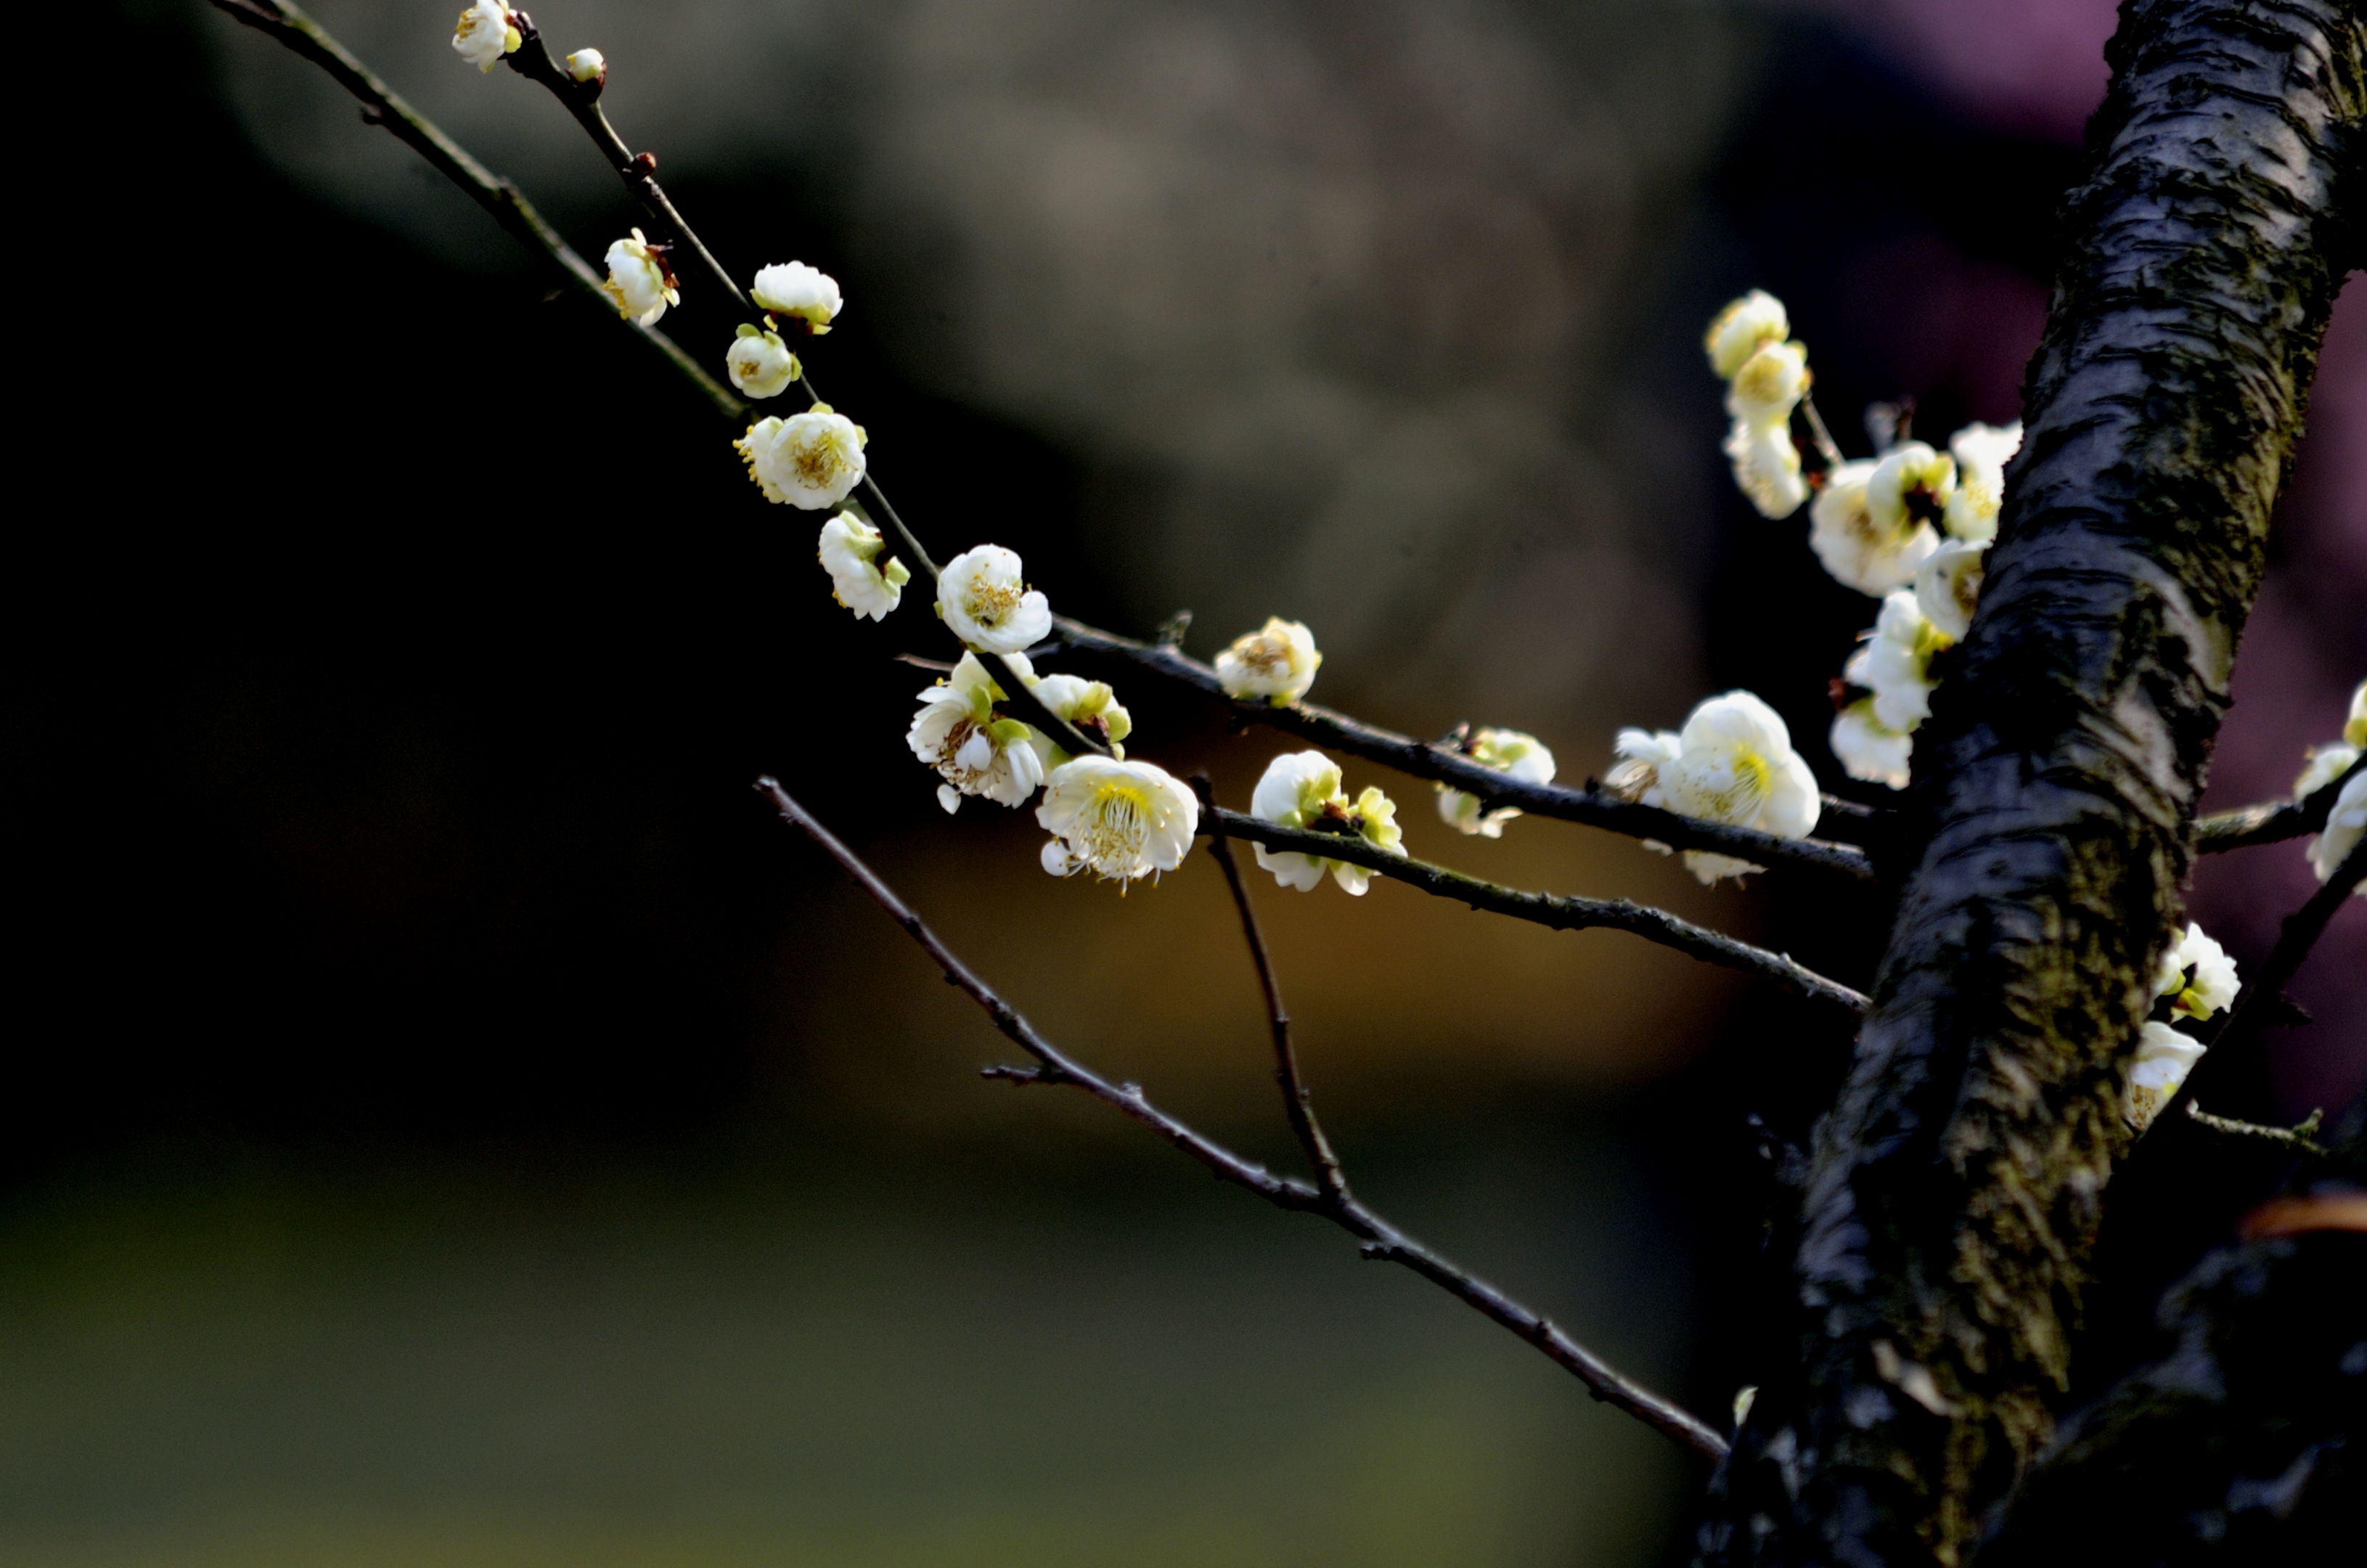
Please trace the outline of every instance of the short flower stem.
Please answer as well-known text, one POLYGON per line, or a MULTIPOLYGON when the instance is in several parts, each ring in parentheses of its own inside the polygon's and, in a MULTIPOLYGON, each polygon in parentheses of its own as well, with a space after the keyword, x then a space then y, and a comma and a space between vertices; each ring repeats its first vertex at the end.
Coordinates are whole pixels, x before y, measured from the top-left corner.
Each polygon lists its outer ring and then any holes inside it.
POLYGON ((784 791, 776 780, 765 777, 754 786, 782 817, 815 843, 920 946, 948 981, 980 1006, 1002 1034, 1034 1060, 1035 1066, 989 1067, 983 1075, 1022 1085, 1059 1085, 1078 1089, 1169 1142, 1217 1176, 1286 1210, 1320 1215, 1359 1240, 1365 1258, 1397 1263, 1433 1282, 1531 1345, 1581 1381, 1596 1399, 1617 1407, 1715 1462, 1727 1452, 1727 1440, 1707 1423, 1609 1366, 1556 1324, 1430 1250, 1345 1192, 1319 1189, 1297 1177, 1277 1176, 1150 1104, 1138 1085, 1111 1083, 1060 1051, 959 960, 881 878, 784 791))
POLYGON ((1245 839, 1272 848, 1345 862, 1483 911, 1565 930, 1608 928, 1624 931, 1705 961, 1771 981, 1805 998, 1833 1005, 1861 1017, 1871 1006, 1864 994, 1815 972, 1784 955, 1764 949, 1651 907, 1625 900, 1603 900, 1519 891, 1376 847, 1361 838, 1284 826, 1214 806, 1204 812, 1203 832, 1245 839))

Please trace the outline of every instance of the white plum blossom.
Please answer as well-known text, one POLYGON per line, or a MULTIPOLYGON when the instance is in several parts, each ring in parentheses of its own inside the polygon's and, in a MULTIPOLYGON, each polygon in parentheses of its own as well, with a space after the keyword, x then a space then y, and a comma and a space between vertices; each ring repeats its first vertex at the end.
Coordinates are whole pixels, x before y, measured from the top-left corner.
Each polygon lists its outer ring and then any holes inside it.
MULTIPOLYGON (((1483 727, 1472 733, 1463 748, 1464 755, 1481 766, 1501 771, 1522 783, 1550 784, 1557 771, 1553 753, 1532 734, 1483 727)), ((1440 783, 1437 787, 1437 805, 1440 818, 1464 834, 1500 839, 1505 824, 1523 813, 1515 806, 1484 810, 1478 797, 1440 783)))
POLYGON ((1774 342, 1759 348, 1735 375, 1729 386, 1726 407, 1731 418, 1755 426, 1784 426, 1806 392, 1811 379, 1806 368, 1805 347, 1797 342, 1774 342))
POLYGON ((832 278, 799 261, 766 266, 756 274, 751 294, 753 302, 772 315, 792 317, 803 323, 807 330, 817 335, 827 333, 834 317, 844 307, 839 286, 832 278))
POLYGON ((1941 517, 1957 484, 1954 460, 1920 441, 1906 441, 1895 447, 1878 460, 1866 481, 1865 506, 1876 528, 1893 534, 1904 531, 1919 521, 1928 525, 1941 517))
MULTIPOLYGON (((1031 669, 1020 676, 1047 710, 1108 746, 1116 757, 1124 758, 1123 740, 1132 732, 1130 712, 1116 699, 1113 688, 1105 683, 1060 673, 1035 678, 1031 669)), ((1004 660, 1017 673, 1025 663, 1024 655, 1012 654, 1004 660)), ((1067 754, 1054 744, 1050 753, 1055 765, 1067 761, 1067 754)))
MULTIPOLYGON (((2307 855, 2316 875, 2322 883, 2331 880, 2343 861, 2367 834, 2367 771, 2352 777, 2339 793, 2323 831, 2307 842, 2307 855)), ((2367 876, 2353 884, 2353 892, 2367 897, 2367 876)))
POLYGON ((2164 1022, 2147 1021, 2143 1025, 2131 1062, 2124 1095, 2124 1116, 2133 1129, 2142 1132, 2178 1092, 2194 1063, 2206 1051, 2203 1043, 2164 1022))
POLYGON ((885 543, 879 530, 855 514, 843 511, 824 522, 819 535, 818 559, 833 581, 832 598, 860 618, 880 620, 899 605, 903 587, 911 579, 911 572, 900 561, 890 556, 883 566, 878 562, 885 543))
MULTIPOLYGON (((1821 811, 1815 775, 1791 746, 1787 729, 1780 716, 1751 692, 1736 690, 1697 704, 1679 733, 1622 730, 1614 748, 1621 761, 1606 783, 1627 798, 1682 814, 1790 837, 1802 837, 1813 830, 1821 811)), ((1737 858, 1688 850, 1684 864, 1705 884, 1761 869, 1737 858)))
POLYGON ((571 53, 566 58, 565 63, 570 77, 580 85, 605 80, 606 66, 605 58, 599 49, 586 48, 571 53))
POLYGON ((1830 575, 1844 585, 1877 597, 1911 583, 1920 565, 1938 549, 1939 536, 1928 522, 1909 519, 1905 526, 1895 526, 1877 517, 1869 502, 1869 483, 1880 465, 1873 461, 1862 460, 1842 463, 1831 470, 1811 509, 1810 546, 1830 575))
POLYGON ((1735 483, 1762 516, 1776 519, 1791 516, 1807 497, 1807 488, 1800 471, 1800 456, 1786 421, 1760 423, 1738 419, 1732 423, 1723 449, 1731 464, 1735 483))
POLYGON ((964 795, 982 796, 1012 808, 1025 803, 1045 778, 1039 734, 1025 722, 996 716, 994 704, 1008 698, 973 654, 967 653, 947 676, 918 694, 922 706, 908 731, 907 741, 916 757, 935 768, 945 780, 938 790, 939 803, 950 814, 957 811, 964 795))
POLYGON ((1762 290, 1754 290, 1727 305, 1709 325, 1704 346, 1714 371, 1723 379, 1731 380, 1764 344, 1784 341, 1790 335, 1786 311, 1781 301, 1762 290))
POLYGON ((522 46, 523 37, 515 24, 514 12, 499 0, 478 0, 459 17, 451 47, 468 62, 487 73, 506 55, 522 46))
POLYGON ((768 501, 814 511, 839 504, 864 477, 866 435, 862 428, 824 404, 815 403, 810 410, 785 420, 772 415, 757 422, 734 444, 747 463, 751 475, 768 501))
POLYGON ((2305 767, 2296 778, 2292 795, 2296 801, 2305 800, 2341 777, 2362 754, 2360 748, 2342 741, 2308 748, 2305 767))
POLYGON ((749 397, 762 399, 778 395, 803 374, 800 363, 776 333, 763 330, 750 324, 742 324, 726 356, 727 371, 733 385, 749 397))
POLYGON ((1900 590, 1885 597, 1877 622, 1844 665, 1843 679, 1872 693, 1874 715, 1885 727, 1901 733, 1909 733, 1930 714, 1929 695, 1937 684, 1928 675, 1930 658, 1953 642, 1920 610, 1916 593, 1900 590))
POLYGON ((1871 694, 1843 706, 1836 714, 1828 738, 1830 748, 1850 777, 1866 782, 1882 784, 1895 790, 1906 790, 1910 780, 1911 735, 1885 726, 1876 714, 1871 694))
POLYGON ((1213 665, 1222 688, 1232 698, 1265 697, 1274 707, 1284 707, 1306 695, 1323 659, 1308 627, 1302 623, 1272 617, 1261 631, 1243 635, 1217 655, 1213 665))
POLYGON ((605 257, 609 274, 602 288, 625 316, 645 326, 656 324, 669 306, 680 303, 677 282, 660 248, 650 245, 640 230, 635 227, 629 237, 613 243, 605 257))
POLYGON ((2024 432, 2019 420, 2000 428, 1975 422, 1955 432, 1949 443, 1956 472, 1956 486, 1942 503, 1945 531, 1957 540, 1984 543, 1995 539, 2002 497, 2005 464, 2018 450, 2024 432))
POLYGON ((1188 854, 1197 829, 1199 808, 1192 790, 1165 771, 1150 764, 1087 756, 1061 765, 1049 775, 1036 815, 1039 824, 1054 835, 1041 852, 1044 869, 1059 877, 1088 869, 1104 879, 1124 882, 1176 869, 1188 854))
MULTIPOLYGON (((1353 802, 1343 794, 1340 768, 1317 750, 1275 756, 1252 793, 1251 814, 1261 821, 1357 837, 1383 851, 1402 856, 1402 831, 1395 822, 1395 805, 1377 788, 1366 787, 1353 802)), ((1368 888, 1371 872, 1361 867, 1297 852, 1274 852, 1255 845, 1257 864, 1275 876, 1280 886, 1306 892, 1319 884, 1327 869, 1344 892, 1360 897, 1368 888)))
POLYGON ((1051 614, 1046 595, 1025 585, 1021 556, 1003 547, 987 544, 964 551, 944 565, 938 579, 938 612, 948 628, 966 644, 988 653, 1017 653, 1042 639, 1051 631, 1051 614))
POLYGON ((1939 546, 1917 569, 1914 590, 1918 608, 1951 643, 1965 638, 1984 581, 1987 542, 1952 538, 1939 546))
POLYGON ((2204 933, 2198 924, 2190 922, 2182 935, 2166 951, 2157 968, 2155 983, 2156 997, 2172 997, 2171 1019, 2206 1019, 2232 1005, 2240 987, 2236 965, 2220 943, 2204 933))

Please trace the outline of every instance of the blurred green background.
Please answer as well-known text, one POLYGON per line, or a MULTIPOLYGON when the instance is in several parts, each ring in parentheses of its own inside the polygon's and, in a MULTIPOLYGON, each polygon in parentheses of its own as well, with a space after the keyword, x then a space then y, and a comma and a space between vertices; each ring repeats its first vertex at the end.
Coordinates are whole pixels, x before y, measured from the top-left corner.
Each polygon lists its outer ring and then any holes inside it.
MULTIPOLYGON (((1313 1221, 1270 1211, 1089 1106, 976 1081, 1002 1042, 746 788, 771 770, 865 852, 1055 1040, 1262 1158, 1287 1165, 1251 976, 1212 867, 1127 895, 1042 876, 1031 817, 975 801, 948 822, 900 738, 938 636, 923 612, 856 624, 827 601, 805 517, 764 506, 703 410, 307 66, 191 0, 96 6, 34 233, 37 403, 15 595, 9 767, 22 939, 0 1189, 0 1558, 30 1564, 1636 1564, 1680 1561, 1700 1468, 1458 1305, 1313 1221)), ((1201 654, 1272 612, 1309 619, 1329 655, 1316 697, 1422 734, 1467 719, 1535 730, 1575 779, 1603 768, 1618 724, 1673 725, 1701 694, 1748 684, 1779 706, 1825 781, 1824 685, 1872 611, 1727 488, 1700 323, 1753 283, 1786 296, 1831 411, 1912 390, 1931 431, 2011 415, 2110 7, 1594 0, 1418 4, 552 2, 534 13, 558 46, 606 51, 611 113, 731 265, 804 258, 842 279, 850 306, 812 365, 871 435, 874 469, 932 545, 1013 544, 1061 610, 1138 634, 1188 604, 1201 654)), ((1700 1412, 1724 1412, 1773 1322, 1754 1251, 1773 1197, 1750 1112, 1795 1141, 1829 1094, 1848 1043, 1790 1003, 1621 936, 1514 930, 1387 883, 1363 900, 1258 890, 1321 1109, 1375 1204, 1700 1412)), ((2248 799, 2334 728, 2364 649, 2359 460, 2307 455, 2221 765, 2248 799)), ((323 0, 321 19, 596 256, 636 217, 555 106, 449 53, 450 3, 323 0)), ((1865 983, 1881 911, 1784 885, 1707 892, 1628 842, 1531 820, 1494 845, 1451 835, 1414 784, 1351 767, 1399 800, 1413 851, 1528 886, 1653 899, 1865 983)), ((2366 1068, 2355 919, 2304 998, 2331 1023, 2250 1073, 2248 1110, 2352 1093, 2366 1068)), ((1121 680, 1143 754, 1242 796, 1281 740, 1121 680)), ((2298 853, 2197 892, 2257 952, 2290 898, 2298 853)), ((2203 1245, 2187 1187, 2163 1185, 2125 1232, 2142 1282, 2203 1245)), ((2316 422, 2358 430, 2367 343, 2339 323, 2316 422)), ((691 279, 665 329, 714 362, 739 314, 691 279)), ((2223 1206, 2261 1176, 2194 1158, 2223 1206)))

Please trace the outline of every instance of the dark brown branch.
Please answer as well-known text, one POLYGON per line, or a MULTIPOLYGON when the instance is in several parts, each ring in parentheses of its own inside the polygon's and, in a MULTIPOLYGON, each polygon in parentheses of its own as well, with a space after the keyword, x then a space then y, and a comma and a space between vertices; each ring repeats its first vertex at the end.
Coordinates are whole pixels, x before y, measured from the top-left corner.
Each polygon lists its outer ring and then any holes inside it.
MULTIPOLYGON (((2248 979, 2231 1014, 2211 1042, 2211 1051, 2203 1062, 2217 1063, 2219 1070, 2264 1029, 2285 1017, 2284 994, 2334 915, 2361 878, 2367 878, 2367 836, 2362 836, 2330 878, 2282 923, 2278 941, 2248 979)), ((2209 1082, 2200 1062, 2182 1096, 2191 1100, 2197 1081, 2209 1082)))
POLYGON ((1225 692, 1213 669, 1170 646, 1136 642, 1060 617, 1054 625, 1063 648, 1115 661, 1202 692, 1228 705, 1238 722, 1269 725, 1326 747, 1371 760, 1414 777, 1440 782, 1478 797, 1488 810, 1512 805, 1530 813, 1574 822, 1672 846, 1738 858, 1762 866, 1806 868, 1863 880, 1875 876, 1872 859, 1858 847, 1814 839, 1792 839, 1687 817, 1631 802, 1600 790, 1526 783, 1473 761, 1443 744, 1417 740, 1306 701, 1275 707, 1258 699, 1234 699, 1225 692))
POLYGON ((1313 1111, 1310 1096, 1300 1073, 1290 1031, 1290 1018, 1282 999, 1269 951, 1206 776, 1193 780, 1202 804, 1203 819, 1215 824, 1209 835, 1208 852, 1219 867, 1236 907, 1265 1002, 1275 1062, 1274 1074, 1289 1124, 1316 1174, 1319 1187, 1333 1199, 1344 1199, 1349 1195, 1342 1169, 1313 1111))
POLYGON ((747 406, 663 333, 619 315, 602 287, 603 279, 541 216, 514 184, 489 171, 386 85, 299 7, 283 0, 210 0, 217 9, 320 66, 364 105, 364 118, 406 143, 487 211, 507 234, 556 267, 570 283, 658 351, 724 415, 737 419, 747 406))
POLYGON ((1321 833, 1268 823, 1246 814, 1214 807, 1203 819, 1203 832, 1219 832, 1277 849, 1342 861, 1481 910, 1561 930, 1615 928, 1705 961, 1772 982, 1799 996, 1837 1006, 1854 1015, 1863 1015, 1870 1004, 1864 994, 1815 972, 1793 960, 1633 901, 1539 893, 1512 889, 1374 846, 1359 836, 1321 833))
POLYGON ((2130 1142, 2119 1112, 2122 1082, 2192 858, 2192 819, 2240 638, 2261 580, 2270 517, 2301 427, 2316 354, 2355 235, 2367 78, 2367 28, 2355 0, 2126 0, 2109 55, 2113 85, 2088 131, 2088 176, 2066 199, 2048 324, 2026 378, 2023 445, 2012 462, 1978 608, 1914 747, 1918 843, 1848 1080, 1818 1129, 1787 1291, 1795 1317, 1714 1489, 1703 1544, 1714 1567, 1961 1562, 2016 1473, 2048 1440, 2110 1176, 2130 1142))
POLYGON ((1725 1439, 1699 1418, 1615 1370, 1553 1323, 1431 1251, 1342 1190, 1331 1194, 1295 1177, 1280 1176, 1233 1153, 1150 1104, 1138 1085, 1114 1085, 1059 1051, 956 956, 882 879, 784 791, 776 780, 765 777, 754 786, 783 818, 819 846, 920 946, 950 982, 984 1009, 999 1031, 1034 1060, 1035 1066, 987 1068, 985 1075, 1018 1084, 1074 1087, 1155 1132, 1218 1176, 1286 1210, 1320 1215, 1361 1240, 1363 1256, 1402 1264, 1529 1343, 1580 1381, 1592 1394, 1713 1460, 1726 1453, 1725 1439))
POLYGON ((2264 803, 2200 817, 2195 824, 2195 847, 2202 852, 2216 852, 2287 840, 2322 831, 2342 786, 2367 767, 2367 756, 2362 756, 2342 774, 2302 801, 2264 803))

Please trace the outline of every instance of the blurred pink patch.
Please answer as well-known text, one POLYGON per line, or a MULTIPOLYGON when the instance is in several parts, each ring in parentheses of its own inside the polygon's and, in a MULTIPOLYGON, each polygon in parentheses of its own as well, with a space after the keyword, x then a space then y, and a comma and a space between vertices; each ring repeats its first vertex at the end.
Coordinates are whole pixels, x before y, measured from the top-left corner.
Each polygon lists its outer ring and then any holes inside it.
POLYGON ((2086 120, 2101 98, 2108 80, 2102 48, 2117 26, 2114 0, 1798 0, 1799 8, 1832 17, 1864 36, 1913 74, 1928 78, 1969 115, 2000 131, 2077 142, 2086 120))

